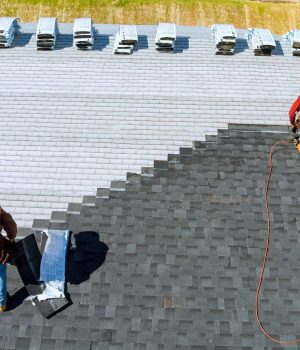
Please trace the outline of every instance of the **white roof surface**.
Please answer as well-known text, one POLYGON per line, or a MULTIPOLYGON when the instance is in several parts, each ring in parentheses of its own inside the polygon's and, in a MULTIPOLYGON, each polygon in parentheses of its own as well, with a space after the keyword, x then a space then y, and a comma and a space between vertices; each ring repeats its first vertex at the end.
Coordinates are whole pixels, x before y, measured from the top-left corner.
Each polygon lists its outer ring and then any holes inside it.
POLYGON ((294 68, 300 64, 299 57, 293 57, 290 46, 278 36, 277 47, 271 57, 255 57, 244 38, 245 31, 238 31, 238 37, 234 56, 214 56, 215 49, 209 28, 177 26, 176 52, 169 55, 155 51, 155 38, 157 26, 138 26, 139 42, 135 54, 131 56, 115 56, 111 54, 117 25, 95 25, 101 34, 95 38, 94 50, 78 51, 72 48, 73 24, 59 24, 61 34, 54 51, 36 51, 35 32, 36 24, 22 24, 22 34, 16 38, 11 49, 0 50, 0 93, 1 97, 0 114, 1 133, 0 142, 0 204, 15 216, 19 227, 30 227, 34 218, 49 218, 52 210, 64 210, 70 202, 82 202, 82 195, 95 195, 97 187, 109 186, 111 180, 125 179, 127 172, 140 172, 142 166, 153 166, 153 160, 166 160, 168 153, 178 153, 180 146, 191 146, 193 140, 202 140, 205 134, 215 134, 217 128, 225 128, 228 122, 279 124, 288 123, 287 113, 291 103, 300 93, 300 70, 294 68))

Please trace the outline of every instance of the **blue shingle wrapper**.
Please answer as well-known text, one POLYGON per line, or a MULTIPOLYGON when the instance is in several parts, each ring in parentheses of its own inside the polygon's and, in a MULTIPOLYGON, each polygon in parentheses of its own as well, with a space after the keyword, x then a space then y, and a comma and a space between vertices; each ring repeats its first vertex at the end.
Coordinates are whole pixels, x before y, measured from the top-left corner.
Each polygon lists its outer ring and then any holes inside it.
POLYGON ((44 281, 46 285, 45 291, 40 295, 38 295, 38 299, 41 300, 56 298, 63 298, 64 296, 65 275, 66 257, 67 247, 69 234, 68 230, 64 231, 60 230, 49 230, 45 233, 47 233, 48 237, 42 257, 40 271, 40 281, 44 281))

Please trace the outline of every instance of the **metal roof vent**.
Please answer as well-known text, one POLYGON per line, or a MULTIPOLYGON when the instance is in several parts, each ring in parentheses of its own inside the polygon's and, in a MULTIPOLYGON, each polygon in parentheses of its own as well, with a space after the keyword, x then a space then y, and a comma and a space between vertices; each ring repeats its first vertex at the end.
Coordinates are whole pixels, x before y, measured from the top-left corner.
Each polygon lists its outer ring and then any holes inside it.
POLYGON ((18 22, 18 18, 14 17, 1 17, 0 20, 0 47, 5 48, 10 47, 13 41, 16 34, 18 34, 20 26, 18 22))
POLYGON ((91 18, 78 18, 74 20, 73 35, 73 46, 78 48, 79 49, 90 49, 93 47, 94 41, 94 34, 93 23, 91 18))
POLYGON ((59 32, 58 31, 58 27, 57 18, 49 17, 43 17, 45 18, 40 18, 37 27, 36 35, 37 43, 37 47, 38 51, 40 49, 53 50, 55 46, 56 40, 59 32))
POLYGON ((156 36, 155 41, 156 50, 161 51, 174 51, 175 47, 176 35, 176 27, 175 23, 159 23, 156 36))
POLYGON ((276 44, 272 34, 270 30, 266 29, 249 28, 248 31, 247 38, 250 43, 254 52, 254 55, 270 55, 272 54, 272 50, 276 47, 276 44))
POLYGON ((121 25, 118 32, 116 33, 114 46, 113 50, 113 54, 132 54, 134 46, 136 45, 138 41, 137 30, 135 25, 121 25))
POLYGON ((216 54, 233 54, 236 42, 237 35, 236 30, 234 26, 229 24, 214 24, 211 28, 212 34, 212 38, 214 39, 216 46, 216 54))
POLYGON ((292 30, 282 37, 287 41, 288 41, 293 49, 293 55, 298 56, 300 56, 300 30, 292 30))

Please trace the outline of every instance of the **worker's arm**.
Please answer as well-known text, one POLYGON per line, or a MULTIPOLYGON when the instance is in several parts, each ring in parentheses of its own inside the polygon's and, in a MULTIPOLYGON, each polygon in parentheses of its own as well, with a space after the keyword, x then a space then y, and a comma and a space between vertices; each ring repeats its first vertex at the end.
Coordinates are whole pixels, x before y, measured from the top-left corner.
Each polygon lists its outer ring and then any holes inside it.
POLYGON ((0 227, 2 226, 6 232, 9 240, 14 241, 17 234, 17 227, 16 223, 10 214, 6 212, 3 208, 0 207, 0 227))

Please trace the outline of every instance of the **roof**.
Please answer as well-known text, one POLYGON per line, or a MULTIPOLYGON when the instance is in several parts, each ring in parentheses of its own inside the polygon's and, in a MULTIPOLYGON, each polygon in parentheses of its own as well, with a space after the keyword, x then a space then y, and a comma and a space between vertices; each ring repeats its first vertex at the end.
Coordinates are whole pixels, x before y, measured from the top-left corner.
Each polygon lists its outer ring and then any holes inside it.
MULTIPOLYGON (((30 303, 26 302, 1 316, 2 323, 0 341, 2 349, 138 349, 216 349, 221 350, 284 349, 276 344, 271 344, 259 330, 255 322, 255 292, 265 244, 266 228, 264 209, 264 191, 268 154, 274 141, 288 138, 287 127, 243 125, 229 125, 229 130, 219 130, 218 136, 208 136, 205 142, 195 142, 193 148, 181 148, 178 154, 170 154, 167 161, 156 161, 152 170, 153 176, 128 173, 126 183, 112 186, 106 196, 98 196, 93 204, 82 206, 79 215, 68 215, 66 223, 76 237, 79 231, 95 231, 99 233, 99 240, 109 247, 104 264, 93 267, 81 260, 80 281, 74 280, 66 286, 74 304, 49 320, 44 319, 30 303)), ((274 167, 270 190, 270 202, 272 235, 269 259, 262 288, 261 315, 263 322, 272 335, 290 340, 299 332, 299 304, 297 300, 299 288, 299 264, 298 203, 300 192, 298 170, 299 156, 292 145, 274 153, 274 167)), ((8 283, 11 293, 18 292, 18 301, 22 300, 20 290, 22 286, 13 267, 8 268, 8 283)))
POLYGON ((254 57, 244 38, 245 30, 239 30, 235 56, 216 56, 210 28, 177 26, 177 37, 175 54, 155 52, 156 26, 137 26, 139 43, 132 56, 111 55, 115 35, 119 25, 94 25, 98 32, 93 50, 82 51, 72 48, 72 36, 73 24, 59 24, 60 34, 54 51, 38 52, 36 48, 35 35, 37 24, 22 24, 21 33, 15 40, 11 49, 0 51, 0 90, 2 102, 0 108, 1 130, 0 155, 1 178, 0 187, 1 205, 13 214, 19 225, 21 236, 24 228, 30 228, 34 219, 49 219, 52 211, 66 210, 69 202, 81 204, 83 196, 94 196, 97 187, 108 187, 111 180, 124 180, 127 171, 138 172, 143 167, 153 166, 153 159, 164 160, 168 153, 177 153, 180 146, 189 147, 193 140, 203 140, 205 134, 215 134, 217 128, 226 128, 228 122, 283 124, 288 123, 288 111, 291 103, 299 93, 298 57, 293 57, 289 45, 276 36, 277 46, 272 57, 254 57))
MULTIPOLYGON (((209 28, 178 27, 175 54, 162 54, 154 50, 155 26, 138 26, 139 45, 131 57, 111 56, 114 35, 119 26, 97 25, 96 49, 89 51, 77 51, 72 48, 72 25, 61 25, 56 51, 37 52, 34 37, 37 24, 25 24, 12 49, 0 51, 1 131, 0 181, 1 206, 11 211, 21 227, 30 227, 32 219, 43 218, 49 221, 35 220, 33 229, 38 237, 40 227, 67 228, 73 232, 74 255, 78 250, 81 231, 96 231, 100 239, 78 255, 76 269, 68 262, 67 289, 73 304, 49 320, 43 318, 29 302, 22 301, 25 295, 20 278, 13 267, 8 266, 8 286, 13 298, 13 309, 1 315, 0 349, 125 349, 214 349, 218 350, 283 349, 276 344, 269 343, 255 324, 255 290, 262 259, 266 231, 263 199, 268 153, 275 140, 289 137, 287 113, 290 104, 299 93, 299 73, 295 66, 298 58, 291 55, 291 48, 276 36, 277 44, 273 57, 254 57, 243 36, 246 31, 239 31, 235 56, 215 56, 209 28), (104 244, 109 248, 104 261, 97 259, 88 260, 87 251, 104 244)), ((299 330, 298 284, 298 208, 299 196, 298 155, 292 146, 275 154, 270 196, 272 239, 261 301, 261 314, 268 330, 275 336, 293 339, 299 330)))

